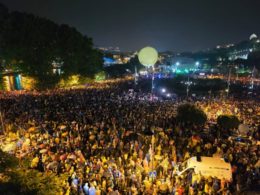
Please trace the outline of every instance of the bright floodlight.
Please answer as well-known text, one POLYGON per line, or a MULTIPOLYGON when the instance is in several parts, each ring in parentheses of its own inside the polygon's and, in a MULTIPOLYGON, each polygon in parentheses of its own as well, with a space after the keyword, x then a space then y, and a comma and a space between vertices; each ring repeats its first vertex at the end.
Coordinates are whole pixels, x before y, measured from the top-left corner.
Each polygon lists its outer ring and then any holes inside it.
POLYGON ((150 47, 146 47, 142 49, 141 49, 139 53, 138 54, 138 58, 141 64, 145 66, 152 66, 157 62, 158 58, 158 53, 155 48, 150 47))
POLYGON ((170 97, 172 95, 168 93, 167 96, 168 97, 170 97))
POLYGON ((199 64, 199 62, 196 62, 196 66, 200 65, 199 64))
POLYGON ((166 91, 165 87, 164 89, 163 87, 162 92, 165 93, 166 91))
POLYGON ((179 66, 180 64, 180 62, 177 62, 176 65, 179 66))

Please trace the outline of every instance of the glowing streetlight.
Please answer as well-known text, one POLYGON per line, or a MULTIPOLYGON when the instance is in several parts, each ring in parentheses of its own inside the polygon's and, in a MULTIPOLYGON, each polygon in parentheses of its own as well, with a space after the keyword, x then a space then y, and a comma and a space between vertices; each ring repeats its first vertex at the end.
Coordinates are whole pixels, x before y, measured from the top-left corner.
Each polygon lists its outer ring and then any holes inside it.
POLYGON ((230 85, 231 75, 231 67, 229 67, 228 81, 227 86, 226 93, 227 91, 227 97, 228 97, 230 89, 230 85))
POLYGON ((236 72, 236 80, 238 80, 238 66, 235 66, 236 72))
POLYGON ((166 91, 166 89, 164 87, 161 91, 163 92, 161 93, 165 93, 166 91))

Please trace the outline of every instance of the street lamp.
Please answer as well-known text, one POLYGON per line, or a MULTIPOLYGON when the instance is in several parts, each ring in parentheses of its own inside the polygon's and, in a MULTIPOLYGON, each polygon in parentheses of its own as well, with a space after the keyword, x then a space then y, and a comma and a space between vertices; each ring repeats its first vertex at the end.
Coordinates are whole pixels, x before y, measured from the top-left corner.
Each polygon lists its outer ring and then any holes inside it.
POLYGON ((190 80, 190 76, 188 74, 188 78, 186 91, 187 99, 189 95, 189 87, 191 83, 190 80))
POLYGON ((166 91, 166 89, 164 87, 161 91, 163 92, 161 93, 165 93, 166 91))
POLYGON ((157 50, 151 47, 146 47, 142 49, 141 49, 139 53, 138 54, 138 58, 141 64, 147 67, 152 67, 152 81, 151 92, 153 98, 154 81, 154 66, 158 59, 158 54, 157 50))
POLYGON ((230 85, 231 73, 231 67, 229 67, 229 71, 228 80, 228 85, 226 90, 227 94, 227 98, 228 97, 230 89, 230 85))
POLYGON ((139 84, 138 83, 138 78, 139 74, 138 76, 136 65, 135 67, 135 75, 134 73, 135 85, 139 84))
POLYGON ((251 80, 251 86, 250 87, 252 90, 253 92, 254 87, 254 83, 255 69, 255 65, 252 71, 251 80))
POLYGON ((235 66, 236 72, 236 80, 238 80, 238 66, 235 66))

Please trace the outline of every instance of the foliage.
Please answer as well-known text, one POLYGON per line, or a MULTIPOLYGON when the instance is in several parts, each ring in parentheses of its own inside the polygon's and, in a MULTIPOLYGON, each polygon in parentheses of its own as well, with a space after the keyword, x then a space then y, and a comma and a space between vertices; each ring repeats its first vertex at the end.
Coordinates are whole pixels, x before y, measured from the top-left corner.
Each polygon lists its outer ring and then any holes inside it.
POLYGON ((217 122, 218 126, 222 129, 231 130, 229 129, 234 129, 238 128, 239 124, 240 123, 238 118, 236 117, 238 116, 232 115, 220 115, 219 117, 218 115, 217 122))
POLYGON ((102 60, 102 54, 94 48, 92 39, 83 35, 74 28, 70 27, 67 25, 59 25, 47 19, 37 17, 31 14, 16 12, 10 12, 2 5, 0 5, 0 19, 1 23, 0 32, 0 50, 1 48, 0 59, 6 63, 0 63, 6 68, 7 66, 16 71, 19 70, 25 75, 34 77, 39 83, 37 88, 45 88, 54 87, 58 82, 58 78, 52 75, 52 62, 61 62, 61 70, 65 76, 77 75, 94 77, 95 74, 102 70, 103 61, 102 60))
POLYGON ((4 152, 1 149, 0 151, 0 173, 4 173, 2 172, 6 171, 6 169, 10 168, 14 168, 17 164, 18 162, 16 158, 9 154, 4 152))
POLYGON ((84 84, 93 82, 93 79, 89 77, 77 75, 70 75, 72 76, 64 77, 62 78, 57 85, 57 87, 65 88, 68 87, 72 87, 78 85, 84 85, 84 84))
POLYGON ((5 85, 3 81, 4 80, 2 75, 0 73, 0 90, 1 90, 5 89, 5 85))
POLYGON ((207 116, 206 115, 202 110, 198 108, 194 105, 190 104, 181 104, 177 109, 177 120, 186 124, 200 125, 204 125, 207 120, 207 116))
POLYGON ((22 76, 22 88, 25 90, 31 90, 35 89, 37 83, 35 79, 32 77, 26 76, 22 76))
POLYGON ((120 77, 124 76, 128 74, 134 74, 135 72, 135 68, 138 71, 144 68, 144 66, 140 64, 140 63, 137 56, 133 57, 128 63, 124 64, 118 64, 110 66, 105 68, 105 72, 110 76, 108 77, 117 78, 115 77, 120 77))
POLYGON ((58 194, 62 191, 62 187, 67 176, 65 175, 58 177, 51 173, 42 173, 36 170, 29 169, 28 163, 28 159, 24 160, 20 163, 20 167, 18 167, 18 160, 14 157, 0 150, 0 194, 24 194, 28 195, 32 194, 38 194, 42 195, 47 194, 58 194))
POLYGON ((105 71, 102 71, 98 73, 95 75, 95 80, 98 81, 105 80, 106 76, 106 75, 105 71))
POLYGON ((58 82, 58 87, 63 87, 61 88, 66 87, 71 87, 75 85, 78 85, 79 84, 80 76, 78 75, 73 75, 69 76, 70 77, 64 79, 64 78, 60 80, 59 84, 58 82))
POLYGON ((39 90, 47 89, 51 89, 55 87, 56 87, 56 86, 60 79, 58 75, 52 75, 46 74, 48 75, 39 75, 36 81, 38 81, 35 84, 35 88, 39 90))

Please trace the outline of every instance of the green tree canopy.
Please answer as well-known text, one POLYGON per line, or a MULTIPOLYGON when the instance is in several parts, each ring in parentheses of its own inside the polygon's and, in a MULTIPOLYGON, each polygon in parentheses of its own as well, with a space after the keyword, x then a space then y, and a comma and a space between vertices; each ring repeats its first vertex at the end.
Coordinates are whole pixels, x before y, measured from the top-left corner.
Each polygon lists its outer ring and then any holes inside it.
POLYGON ((15 157, 0 150, 0 194, 26 194, 30 195, 37 194, 60 194, 62 191, 63 181, 65 181, 68 175, 63 175, 59 177, 52 173, 50 174, 42 173, 36 170, 29 169, 28 164, 28 159, 25 159, 20 162, 20 168, 18 165, 18 159, 15 157))
POLYGON ((238 128, 240 122, 239 121, 238 117, 234 115, 220 115, 219 117, 218 115, 217 122, 218 126, 222 129, 229 130, 233 129, 238 128))
POLYGON ((142 65, 141 65, 138 59, 138 58, 137 54, 135 57, 131 58, 129 62, 125 64, 118 64, 110 66, 105 68, 106 73, 111 77, 121 77, 128 74, 134 74, 135 72, 135 68, 138 71, 144 68, 146 68, 142 65))
POLYGON ((44 82, 48 80, 47 77, 52 74, 52 62, 57 60, 63 63, 61 69, 65 77, 66 77, 76 74, 83 76, 89 76, 94 78, 94 75, 98 72, 102 70, 103 62, 101 53, 93 48, 93 43, 92 39, 84 35, 83 35, 74 28, 64 24, 59 25, 47 19, 24 13, 18 12, 8 12, 8 9, 4 6, 0 4, 0 19, 1 23, 0 32, 0 48, 1 52, 0 55, 1 61, 5 60, 5 64, 13 66, 19 66, 20 71, 24 74, 35 77, 39 81, 44 82))
POLYGON ((207 117, 205 113, 200 109, 195 106, 196 105, 190 104, 181 104, 177 109, 177 120, 186 124, 200 125, 204 125, 207 120, 207 117))

